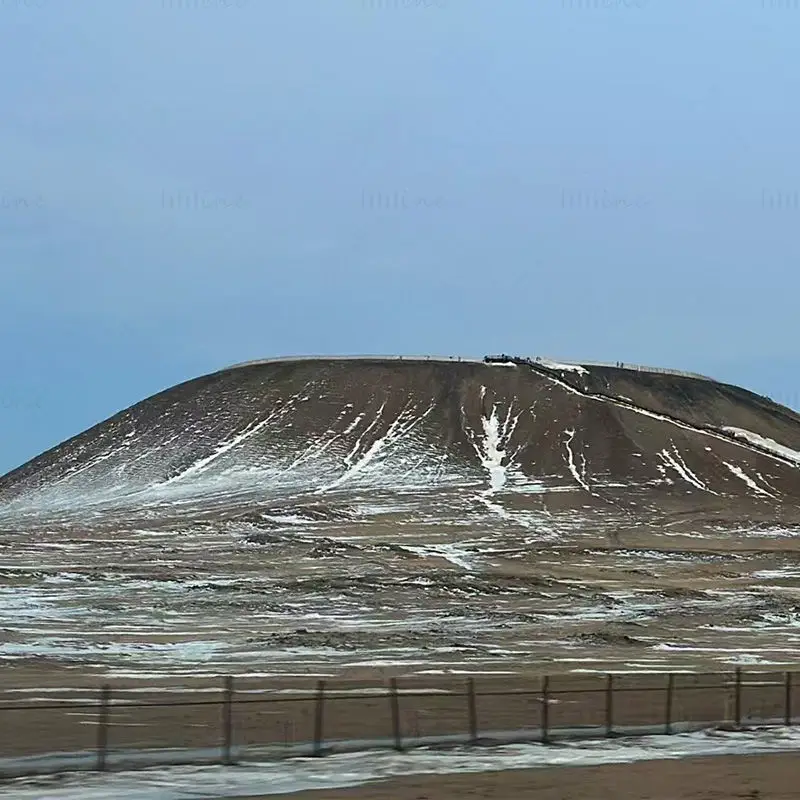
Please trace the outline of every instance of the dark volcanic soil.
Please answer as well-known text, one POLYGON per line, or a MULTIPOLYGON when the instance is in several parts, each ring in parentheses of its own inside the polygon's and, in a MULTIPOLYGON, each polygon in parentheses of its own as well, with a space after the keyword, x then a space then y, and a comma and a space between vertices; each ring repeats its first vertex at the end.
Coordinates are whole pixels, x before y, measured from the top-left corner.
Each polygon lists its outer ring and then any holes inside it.
POLYGON ((416 499, 419 513, 447 522, 483 513, 503 525, 530 526, 530 512, 593 511, 640 522, 653 515, 702 515, 740 523, 743 519, 795 523, 800 495, 800 418, 794 412, 736 387, 679 375, 571 365, 373 359, 351 360, 270 361, 232 368, 184 383, 142 402, 57 447, 0 479, 0 525, 15 528, 67 521, 96 525, 115 517, 168 520, 251 513, 254 508, 286 510, 309 502, 368 496, 384 507, 416 499))
POLYGON ((796 543, 800 529, 800 416, 740 388, 696 377, 598 366, 377 359, 261 362, 232 368, 179 385, 134 406, 0 478, 0 654, 9 684, 41 679, 50 667, 69 691, 79 676, 165 680, 211 679, 221 673, 365 678, 385 669, 406 675, 585 670, 719 669, 733 662, 782 668, 794 663, 800 635, 800 572, 796 543))

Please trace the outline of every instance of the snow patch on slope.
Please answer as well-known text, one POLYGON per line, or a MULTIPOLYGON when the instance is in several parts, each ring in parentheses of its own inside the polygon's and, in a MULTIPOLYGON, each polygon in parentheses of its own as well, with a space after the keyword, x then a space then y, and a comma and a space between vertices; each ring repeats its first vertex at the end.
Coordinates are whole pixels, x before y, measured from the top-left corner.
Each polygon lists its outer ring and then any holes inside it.
POLYGON ((506 453, 502 446, 503 438, 500 427, 500 423, 497 415, 496 406, 493 406, 490 417, 482 417, 482 425, 484 434, 482 451, 479 455, 481 461, 489 476, 490 485, 489 492, 493 494, 502 490, 506 483, 506 466, 502 463, 506 453))
POLYGON ((673 442, 671 454, 666 448, 658 453, 659 457, 669 466, 673 468, 684 480, 702 491, 708 492, 712 494, 717 494, 710 490, 686 464, 673 442))
POLYGON ((330 484, 316 491, 317 494, 332 490, 349 481, 367 469, 373 461, 382 457, 391 446, 404 437, 414 428, 422 422, 435 408, 435 403, 431 403, 427 410, 421 414, 417 413, 417 409, 409 402, 391 424, 383 436, 375 440, 363 454, 359 455, 358 451, 363 437, 377 425, 383 413, 386 402, 379 409, 375 420, 369 425, 345 459, 346 471, 330 484))
MULTIPOLYGON (((289 472, 302 464, 319 458, 336 442, 347 436, 350 433, 359 425, 364 416, 363 413, 357 415, 342 432, 337 433, 333 430, 328 430, 325 435, 328 437, 312 443, 296 458, 287 467, 283 472, 289 472)), ((352 404, 349 404, 340 414, 338 419, 340 420, 352 411, 352 404)))
POLYGON ((570 472, 580 486, 592 495, 592 491, 586 480, 586 460, 582 452, 581 454, 582 463, 580 473, 575 465, 574 455, 571 446, 573 440, 576 433, 575 429, 571 428, 564 431, 568 438, 567 438, 564 443, 567 454, 566 462, 570 472))
POLYGON ((539 373, 567 392, 597 402, 609 404, 647 417, 665 422, 678 428, 726 442, 731 442, 731 433, 740 446, 752 452, 755 451, 753 445, 763 449, 755 450, 761 454, 765 448, 775 458, 784 463, 788 462, 800 465, 800 452, 790 449, 772 440, 742 429, 731 427, 721 427, 718 432, 698 427, 646 409, 626 401, 621 396, 613 397, 598 395, 588 391, 582 391, 555 376, 545 373, 539 373))
POLYGON ((724 461, 723 464, 735 475, 743 481, 757 494, 761 496, 774 497, 773 495, 762 488, 738 466, 724 461))
POLYGON ((432 544, 415 546, 405 545, 402 548, 421 557, 430 557, 443 559, 455 565, 467 570, 473 570, 473 561, 471 552, 454 544, 432 544))
MULTIPOLYGON (((505 519, 509 519, 511 515, 501 505, 490 498, 504 490, 509 480, 509 473, 513 465, 516 452, 509 454, 507 448, 523 411, 513 416, 513 402, 509 407, 503 420, 499 417, 497 404, 493 404, 489 415, 482 414, 481 418, 482 436, 478 437, 466 424, 464 429, 481 465, 488 475, 489 487, 479 494, 479 500, 492 511, 505 519)), ((482 402, 486 394, 486 387, 482 386, 480 395, 482 402)), ((462 418, 467 418, 462 406, 462 418)))
POLYGON ((562 371, 574 372, 580 374, 588 374, 588 370, 582 366, 575 364, 567 364, 558 362, 545 358, 537 358, 536 363, 547 368, 562 371))
MULTIPOLYGON (((184 800, 191 797, 219 798, 250 797, 269 792, 277 797, 310 790, 322 791, 417 775, 467 774, 547 767, 570 767, 706 756, 747 755, 797 751, 800 740, 797 728, 775 728, 744 732, 712 730, 668 735, 652 735, 626 739, 564 740, 557 746, 538 743, 524 743, 486 748, 425 748, 406 753, 375 750, 358 753, 335 754, 320 758, 271 760, 263 755, 244 766, 193 766, 159 767, 139 771, 69 772, 52 777, 37 777, 18 779, 8 784, 2 795, 27 800, 106 800, 111 797, 145 800, 184 800)), ((200 750, 199 755, 207 757, 210 752, 200 750)), ((437 676, 439 671, 426 671, 437 676)))
POLYGON ((770 438, 762 436, 747 430, 729 426, 721 427, 721 429, 736 438, 757 446, 783 458, 793 462, 797 465, 800 465, 800 452, 792 449, 770 438))

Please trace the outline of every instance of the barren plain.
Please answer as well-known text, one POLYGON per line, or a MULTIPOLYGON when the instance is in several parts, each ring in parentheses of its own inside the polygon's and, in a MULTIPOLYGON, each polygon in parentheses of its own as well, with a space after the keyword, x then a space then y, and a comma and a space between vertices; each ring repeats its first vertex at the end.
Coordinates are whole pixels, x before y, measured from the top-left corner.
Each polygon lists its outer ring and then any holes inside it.
MULTIPOLYGON (((141 402, 0 478, 0 703, 17 704, 95 698, 101 682, 128 699, 166 697, 185 690, 218 698, 221 675, 235 675, 238 692, 296 695, 322 679, 344 691, 385 687, 387 679, 445 694, 470 675, 485 686, 534 689, 544 674, 580 679, 611 672, 655 679, 662 673, 728 672, 734 665, 774 673, 796 667, 800 621, 800 416, 746 390, 702 378, 642 370, 501 358, 489 362, 369 359, 261 362, 237 367, 188 382, 141 402)), ((152 729, 200 743, 211 723, 189 712, 182 721, 116 710, 114 728, 126 745, 155 744, 152 729)), ((269 738, 301 740, 310 724, 282 711, 269 738)), ((62 727, 50 722, 54 739, 74 740, 82 720, 78 711, 62 727)), ((403 724, 432 730, 437 726, 420 706, 403 724)), ((41 720, 10 749, 31 752, 41 720)), ((539 712, 533 699, 524 722, 539 712)), ((364 704, 362 719, 379 718, 364 704)))

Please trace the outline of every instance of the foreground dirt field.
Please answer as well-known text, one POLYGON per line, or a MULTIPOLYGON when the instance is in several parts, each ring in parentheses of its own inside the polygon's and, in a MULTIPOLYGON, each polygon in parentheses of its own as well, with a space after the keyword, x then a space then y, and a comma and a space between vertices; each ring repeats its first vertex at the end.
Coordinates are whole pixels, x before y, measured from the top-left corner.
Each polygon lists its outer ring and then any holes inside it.
MULTIPOLYGON (((54 688, 75 689, 104 682, 187 687, 228 674, 272 680, 287 675, 364 680, 383 666, 403 676, 524 672, 722 670, 734 662, 786 670, 794 665, 799 644, 800 572, 795 538, 762 531, 677 534, 677 526, 618 533, 624 545, 609 547, 605 533, 583 523, 577 514, 572 527, 545 542, 546 532, 522 532, 464 523, 463 527, 395 524, 349 525, 334 521, 309 524, 302 532, 267 531, 255 526, 227 530, 143 531, 0 537, 0 662, 3 672, 0 689, 54 688)), ((546 518, 550 527, 568 516, 546 518)))
MULTIPOLYGON (((800 753, 774 755, 717 757, 680 760, 668 760, 586 767, 536 769, 462 775, 422 776, 344 789, 303 792, 284 796, 293 800, 460 800, 465 797, 498 800, 662 800, 795 800, 800 794, 800 753)), ((242 800, 266 800, 276 795, 239 799, 242 800)))
POLYGON ((183 384, 138 404, 0 479, 0 689, 77 688, 77 680, 189 682, 218 676, 356 678, 385 665, 407 676, 583 671, 722 670, 734 663, 792 669, 800 643, 800 415, 743 390, 706 380, 612 367, 381 359, 268 362, 230 369, 183 384), (25 670, 45 674, 41 684, 28 688, 25 670), (58 686, 53 676, 64 669, 73 672, 58 686))

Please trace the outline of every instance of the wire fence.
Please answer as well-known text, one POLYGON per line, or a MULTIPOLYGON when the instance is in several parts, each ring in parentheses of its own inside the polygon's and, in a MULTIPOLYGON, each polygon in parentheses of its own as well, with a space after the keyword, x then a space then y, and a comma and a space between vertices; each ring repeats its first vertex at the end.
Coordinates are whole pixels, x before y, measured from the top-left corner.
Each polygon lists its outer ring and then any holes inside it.
POLYGON ((553 742, 560 739, 666 734, 724 726, 791 725, 798 719, 794 672, 746 672, 739 667, 730 673, 622 674, 600 676, 552 675, 511 687, 484 677, 469 677, 456 683, 441 680, 436 686, 414 686, 391 678, 385 686, 341 690, 321 680, 312 690, 252 688, 229 676, 217 687, 172 692, 162 700, 155 693, 142 699, 130 697, 133 690, 103 686, 92 700, 0 704, 0 776, 59 772, 68 769, 108 769, 164 763, 234 763, 251 759, 314 756, 387 747, 399 751, 423 745, 474 745, 513 742, 553 742))

